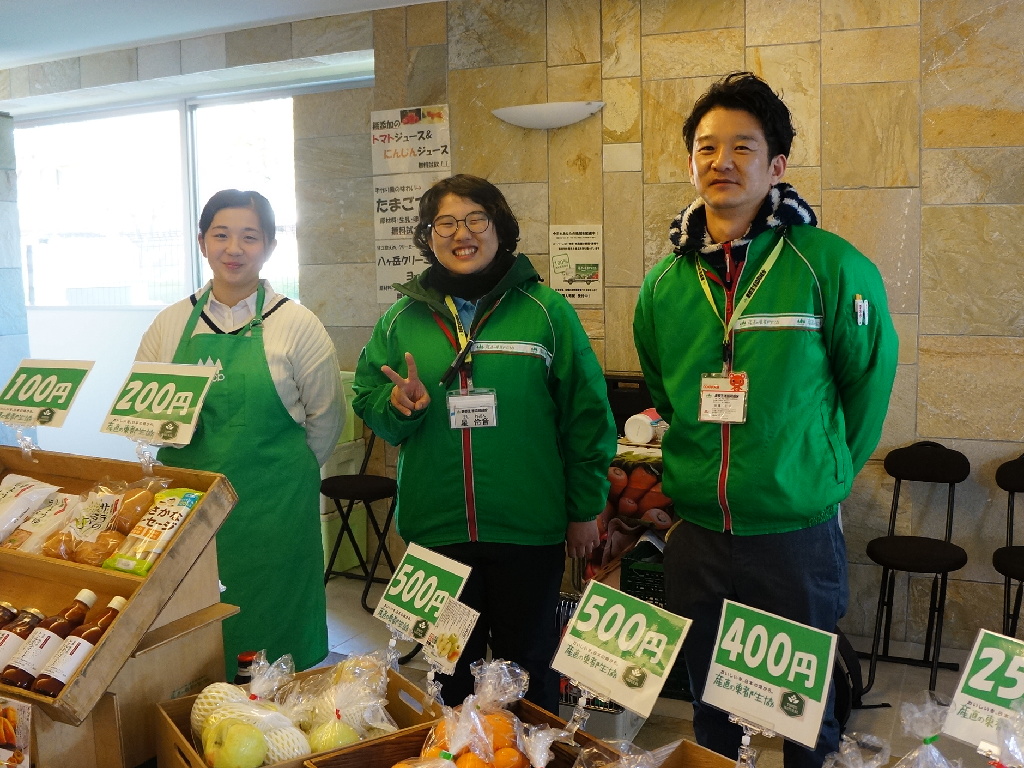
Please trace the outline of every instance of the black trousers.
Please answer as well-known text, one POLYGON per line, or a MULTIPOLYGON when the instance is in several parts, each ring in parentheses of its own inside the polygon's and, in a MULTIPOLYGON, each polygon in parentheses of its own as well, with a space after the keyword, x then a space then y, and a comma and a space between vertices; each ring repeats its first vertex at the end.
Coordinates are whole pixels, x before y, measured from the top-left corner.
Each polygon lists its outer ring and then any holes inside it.
POLYGON ((474 691, 474 679, 469 668, 470 664, 487 656, 487 647, 491 649, 491 658, 514 662, 527 671, 531 677, 526 699, 551 712, 558 713, 558 674, 549 668, 559 641, 556 615, 565 560, 565 543, 538 546, 479 542, 471 542, 430 548, 435 552, 470 566, 472 571, 459 600, 480 612, 480 618, 452 676, 439 675, 442 697, 446 705, 456 706, 474 691))

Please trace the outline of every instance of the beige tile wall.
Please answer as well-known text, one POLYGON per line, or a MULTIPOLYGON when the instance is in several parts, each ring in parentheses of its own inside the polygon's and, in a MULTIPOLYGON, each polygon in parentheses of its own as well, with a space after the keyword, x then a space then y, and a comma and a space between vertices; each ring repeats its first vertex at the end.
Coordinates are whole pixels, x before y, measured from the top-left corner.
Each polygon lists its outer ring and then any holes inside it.
MULTIPOLYGON (((598 222, 604 226, 605 304, 580 314, 606 370, 637 371, 629 322, 642 275, 667 251, 667 223, 692 198, 680 125, 695 97, 715 79, 734 69, 751 68, 783 93, 799 129, 787 177, 815 207, 825 227, 842 234, 875 261, 883 275, 901 344, 900 366, 882 442, 843 509, 851 566, 851 606, 843 628, 866 634, 873 618, 879 571, 863 554, 866 541, 884 531, 892 486, 879 461, 887 450, 917 439, 935 439, 962 450, 972 462, 972 476, 962 485, 955 535, 971 559, 952 582, 945 644, 967 648, 977 627, 998 628, 999 580, 990 565, 991 551, 1002 543, 1005 497, 992 480, 997 465, 1023 450, 1024 272, 1020 267, 1024 229, 1024 91, 1020 87, 1024 5, 960 0, 708 0, 452 0, 216 35, 0 72, 0 98, 46 93, 127 79, 203 71, 284 58, 373 47, 377 59, 375 87, 298 97, 295 112, 301 292, 337 342, 343 368, 352 368, 381 308, 372 303, 374 276, 368 141, 370 111, 440 102, 451 105, 454 170, 485 175, 503 187, 523 225, 522 248, 545 274, 548 225, 598 222), (601 98, 604 111, 576 125, 548 132, 514 128, 495 119, 489 110, 517 103, 601 98)), ((895 639, 923 640, 927 579, 913 577, 900 587, 895 639)), ((934 533, 934 494, 912 493, 901 531, 934 533)))

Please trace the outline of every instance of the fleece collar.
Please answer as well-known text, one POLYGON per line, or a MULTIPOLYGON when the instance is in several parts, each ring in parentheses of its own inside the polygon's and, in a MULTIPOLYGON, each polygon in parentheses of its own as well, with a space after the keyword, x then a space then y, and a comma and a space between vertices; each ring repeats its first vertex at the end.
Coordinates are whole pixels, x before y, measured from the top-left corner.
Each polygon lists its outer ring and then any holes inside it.
MULTIPOLYGON (((764 231, 797 224, 816 226, 818 222, 813 211, 792 186, 786 183, 779 183, 772 187, 746 233, 730 243, 733 247, 744 246, 764 231)), ((709 255, 722 250, 723 244, 713 242, 707 230, 705 205, 703 199, 699 197, 674 219, 668 231, 676 254, 696 251, 709 255)))

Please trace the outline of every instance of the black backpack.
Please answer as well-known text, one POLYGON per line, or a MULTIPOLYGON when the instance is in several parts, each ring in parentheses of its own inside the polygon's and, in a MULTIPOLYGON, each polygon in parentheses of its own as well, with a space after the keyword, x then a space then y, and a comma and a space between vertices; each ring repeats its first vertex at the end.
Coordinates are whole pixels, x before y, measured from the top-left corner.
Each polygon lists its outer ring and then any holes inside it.
POLYGON ((845 634, 837 627, 835 631, 837 642, 833 673, 836 693, 834 712, 843 733, 853 709, 862 707, 863 685, 859 657, 845 634))

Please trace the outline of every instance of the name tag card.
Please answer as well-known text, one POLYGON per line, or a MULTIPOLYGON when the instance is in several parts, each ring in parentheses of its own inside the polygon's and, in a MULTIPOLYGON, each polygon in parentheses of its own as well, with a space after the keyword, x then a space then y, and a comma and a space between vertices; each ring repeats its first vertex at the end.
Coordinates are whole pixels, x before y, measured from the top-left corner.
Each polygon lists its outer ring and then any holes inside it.
POLYGON ((566 628, 552 664, 553 668, 599 696, 614 701, 644 717, 649 715, 681 648, 683 640, 692 622, 640 599, 591 580, 566 628))
POLYGON ((981 749, 998 748, 996 727, 999 719, 1012 719, 1016 717, 1012 704, 1024 695, 1024 642, 982 629, 978 634, 955 693, 942 728, 944 733, 981 749))
POLYGON ((835 635, 734 602, 725 600, 716 645, 704 690, 704 701, 738 717, 774 731, 781 736, 813 748, 817 741, 831 680, 836 641, 835 635))
POLYGON ((135 363, 120 392, 103 422, 101 432, 121 435, 133 440, 154 444, 185 445, 191 441, 202 405, 212 380, 219 370, 217 366, 141 363, 135 363))
POLYGON ((61 427, 69 410, 80 389, 82 383, 95 363, 89 361, 66 361, 25 359, 0 392, 0 422, 19 427, 44 426, 61 427))
MULTIPOLYGON (((373 614, 377 618, 402 635, 423 642, 436 627, 447 602, 459 596, 471 571, 469 567, 412 542, 406 551, 373 614)), ((446 658, 452 650, 447 642, 441 642, 446 658)), ((465 624, 459 612, 452 621, 456 624, 465 624)), ((449 628, 445 633, 461 636, 461 632, 449 628)), ((460 653, 465 641, 463 638, 458 648, 460 653)), ((469 627, 470 632, 476 619, 475 615, 469 627)), ((435 631, 435 646, 438 635, 435 631)))

